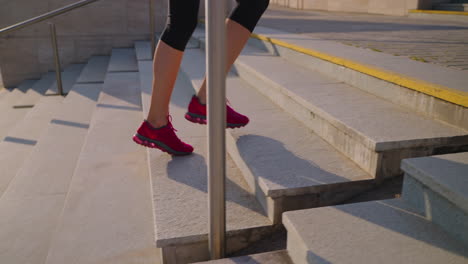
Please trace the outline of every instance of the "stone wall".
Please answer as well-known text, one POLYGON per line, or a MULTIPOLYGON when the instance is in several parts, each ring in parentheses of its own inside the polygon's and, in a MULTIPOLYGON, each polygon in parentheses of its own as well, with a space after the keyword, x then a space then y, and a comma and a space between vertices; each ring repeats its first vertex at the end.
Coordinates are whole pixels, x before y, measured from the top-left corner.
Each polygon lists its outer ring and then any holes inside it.
MULTIPOLYGON (((353 12, 392 15, 402 16, 407 14, 409 9, 430 9, 432 5, 431 0, 271 0, 271 3, 275 5, 299 9, 322 10, 330 11, 353 12)), ((444 0, 433 0, 436 1, 446 1, 444 0)))
MULTIPOLYGON (((121 47, 131 47, 135 40, 149 40, 149 17, 148 0, 102 0, 50 20, 56 24, 61 61, 63 66, 73 63, 85 63, 89 57, 95 55, 109 55, 112 48, 121 47)), ((53 55, 51 45, 48 20, 11 34, 0 36, 0 77, 5 87, 14 87, 24 80, 39 78, 43 73, 53 70, 53 55)), ((0 0, 0 28, 2 28, 75 2, 78 0, 0 0)), ((167 8, 167 0, 154 0, 155 6, 157 31, 162 31, 166 20, 167 8)))

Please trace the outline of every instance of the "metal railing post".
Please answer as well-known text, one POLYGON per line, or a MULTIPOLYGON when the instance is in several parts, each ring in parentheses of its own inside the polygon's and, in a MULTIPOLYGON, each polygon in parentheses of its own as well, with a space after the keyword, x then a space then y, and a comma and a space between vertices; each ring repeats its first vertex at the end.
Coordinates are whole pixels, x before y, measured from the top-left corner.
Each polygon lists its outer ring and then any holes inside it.
POLYGON ((149 2, 149 21, 150 33, 151 43, 151 47, 152 57, 154 54, 156 46, 155 33, 155 23, 154 8, 154 4, 153 0, 148 0, 149 2))
POLYGON ((62 83, 61 68, 59 53, 58 48, 56 31, 55 24, 53 23, 49 23, 51 36, 51 40, 53 49, 55 66, 56 75, 56 79, 58 94, 60 95, 64 95, 62 83))
POLYGON ((225 139, 226 117, 226 94, 225 90, 226 80, 226 54, 225 50, 226 34, 225 30, 226 6, 226 0, 206 0, 206 22, 207 44, 206 48, 207 76, 208 124, 208 188, 209 200, 208 204, 209 212, 209 249, 212 259, 224 258, 225 250, 226 213, 225 202, 226 152, 225 139))

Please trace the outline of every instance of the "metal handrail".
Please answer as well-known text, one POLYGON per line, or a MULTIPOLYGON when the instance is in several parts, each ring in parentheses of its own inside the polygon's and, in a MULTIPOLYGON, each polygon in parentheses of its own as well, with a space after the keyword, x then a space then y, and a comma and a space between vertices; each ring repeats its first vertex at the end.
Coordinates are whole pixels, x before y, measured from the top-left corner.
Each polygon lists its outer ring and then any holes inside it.
POLYGON ((63 7, 43 14, 38 16, 18 23, 7 27, 0 30, 0 35, 13 32, 18 30, 29 26, 43 21, 57 16, 68 12, 73 10, 84 6, 100 0, 83 0, 63 7))
MULTIPOLYGON (((75 3, 71 4, 29 19, 4 28, 0 30, 0 36, 4 34, 10 33, 24 28, 52 18, 61 15, 90 4, 101 0, 82 0, 75 3)), ((60 60, 59 56, 55 26, 53 23, 50 23, 51 40, 53 49, 56 75, 57 77, 57 85, 59 95, 64 95, 63 91, 61 73, 60 60)), ((149 2, 149 10, 150 28, 151 34, 150 32, 152 47, 152 51, 154 54, 155 40, 155 27, 153 10, 154 10, 152 0, 148 0, 149 2)))

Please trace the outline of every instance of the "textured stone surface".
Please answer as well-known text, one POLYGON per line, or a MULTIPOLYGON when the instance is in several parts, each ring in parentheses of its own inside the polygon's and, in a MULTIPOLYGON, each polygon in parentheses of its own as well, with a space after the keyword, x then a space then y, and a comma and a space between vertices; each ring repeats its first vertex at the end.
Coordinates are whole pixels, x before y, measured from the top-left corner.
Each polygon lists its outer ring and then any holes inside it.
POLYGON ((105 78, 106 73, 110 58, 106 56, 95 56, 91 58, 90 58, 78 79, 77 78, 77 83, 103 83, 105 78))
POLYGON ((46 264, 72 263, 157 263, 157 254, 153 239, 153 219, 151 211, 150 181, 146 164, 145 151, 131 141, 132 134, 141 120, 141 102, 138 90, 139 82, 137 73, 108 73, 91 126, 90 130, 71 184, 66 203, 47 260, 46 264))
POLYGON ((71 178, 73 174, 80 151, 87 132, 88 124, 100 91, 100 85, 76 85, 63 102, 63 107, 52 115, 52 120, 47 130, 39 139, 37 144, 23 164, 21 169, 11 182, 0 200, 0 235, 1 239, 0 250, 0 259, 5 262, 18 264, 36 262, 44 263, 47 256, 48 247, 62 211, 71 178))
MULTIPOLYGON (((184 157, 173 157, 155 149, 148 150, 152 181, 156 236, 156 243, 157 247, 181 246, 201 242, 206 243, 208 223, 207 200, 207 169, 206 164, 207 160, 206 145, 206 126, 202 126, 188 122, 183 117, 187 106, 194 91, 183 74, 179 74, 172 98, 170 107, 174 125, 180 138, 193 145, 195 149, 194 154, 184 157)), ((252 232, 248 230, 263 229, 272 225, 265 215, 260 205, 250 191, 240 172, 228 156, 227 161, 226 197, 228 237, 239 236, 252 232)), ((144 113, 148 111, 152 77, 152 61, 140 61, 139 65, 144 113)), ((248 242, 250 238, 246 236, 243 243, 248 242)), ((205 251, 207 244, 199 246, 205 251)), ((197 251, 189 254, 198 255, 197 251)), ((233 240, 232 244, 240 243, 233 240)))
POLYGON ((286 250, 276 251, 258 254, 238 257, 233 258, 229 258, 204 262, 199 262, 199 264, 244 264, 293 264, 286 250))
POLYGON ((468 214, 468 152, 463 153, 451 154, 427 157, 402 160, 402 169, 413 178, 421 182, 433 191, 437 193, 463 210, 468 214))
MULTIPOLYGON (((373 178, 342 154, 338 152, 332 147, 298 121, 286 113, 272 102, 242 81, 239 77, 232 75, 227 80, 228 97, 233 107, 248 115, 251 121, 247 127, 241 129, 228 130, 228 150, 238 166, 241 170, 251 189, 255 191, 260 200, 264 200, 268 197, 290 199, 294 196, 302 196, 301 200, 311 200, 311 197, 306 198, 306 194, 323 197, 319 203, 326 204, 330 198, 346 189, 350 191, 349 195, 360 191, 356 186, 361 184, 363 189, 371 187, 368 181, 373 178), (348 186, 350 182, 355 187, 348 186)), ((204 65, 205 55, 199 50, 188 50, 185 54, 182 69, 190 78, 194 87, 200 87, 204 74, 204 65)), ((288 201, 283 201, 281 207, 276 208, 279 218, 282 210, 289 210, 288 201)), ((299 199, 294 204, 300 204, 299 199)), ((264 208, 268 207, 264 203, 264 208)), ((275 207, 280 205, 275 203, 275 207)))
POLYGON ((468 256, 468 248, 449 235, 440 228, 403 203, 399 200, 384 200, 386 201, 359 203, 355 204, 312 209, 285 213, 283 217, 285 225, 288 231, 288 251, 294 263, 298 264, 305 263, 432 263, 466 263, 468 256))

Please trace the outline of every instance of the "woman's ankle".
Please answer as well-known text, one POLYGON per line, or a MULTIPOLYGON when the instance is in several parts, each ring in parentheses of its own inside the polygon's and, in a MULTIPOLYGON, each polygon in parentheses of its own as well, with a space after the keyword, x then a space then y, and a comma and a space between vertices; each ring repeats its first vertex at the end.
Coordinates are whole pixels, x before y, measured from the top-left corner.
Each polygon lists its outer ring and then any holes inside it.
POLYGON ((167 117, 163 118, 165 119, 159 118, 147 118, 146 120, 151 126, 155 128, 159 128, 167 125, 168 123, 167 117))

